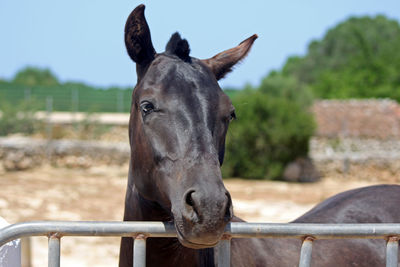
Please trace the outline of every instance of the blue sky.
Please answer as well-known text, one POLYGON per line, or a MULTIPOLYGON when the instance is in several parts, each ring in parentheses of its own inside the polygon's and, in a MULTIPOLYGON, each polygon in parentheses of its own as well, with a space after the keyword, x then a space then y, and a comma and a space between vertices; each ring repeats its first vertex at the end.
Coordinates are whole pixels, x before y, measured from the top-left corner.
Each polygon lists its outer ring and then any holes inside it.
POLYGON ((208 0, 196 1, 171 0, 167 1, 148 1, 70 0, 66 1, 46 0, 0 0, 0 78, 11 79, 17 70, 27 65, 50 68, 62 81, 73 80, 104 87, 113 85, 124 86, 133 86, 136 80, 135 67, 126 54, 123 39, 123 30, 126 18, 135 6, 141 3, 146 4, 146 17, 150 27, 154 46, 158 52, 162 52, 171 34, 178 30, 190 43, 192 56, 200 58, 208 58, 221 51, 234 46, 256 32, 260 36, 246 60, 221 82, 222 87, 227 86, 241 87, 247 83, 257 85, 268 72, 281 67, 288 56, 305 53, 308 44, 311 40, 321 38, 327 30, 350 16, 383 14, 400 22, 400 0, 362 0, 357 1, 347 0, 325 1, 320 0, 290 1, 286 0, 276 1, 239 1, 235 0, 225 1, 208 0))

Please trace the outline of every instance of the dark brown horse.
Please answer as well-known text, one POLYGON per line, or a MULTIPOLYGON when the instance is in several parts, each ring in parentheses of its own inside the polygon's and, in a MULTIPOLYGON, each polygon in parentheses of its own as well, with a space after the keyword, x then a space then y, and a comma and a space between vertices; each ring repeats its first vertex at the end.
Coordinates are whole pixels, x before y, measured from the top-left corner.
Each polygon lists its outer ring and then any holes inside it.
MULTIPOLYGON (((130 15, 125 26, 125 42, 129 56, 136 62, 138 81, 133 93, 129 129, 131 157, 126 199, 124 221, 173 221, 179 238, 150 238, 147 242, 147 266, 214 266, 214 247, 220 238, 228 221, 240 221, 233 216, 231 198, 222 181, 220 169, 224 156, 225 136, 230 122, 235 116, 234 107, 216 82, 230 72, 234 65, 246 56, 257 36, 253 35, 235 47, 206 60, 200 60, 189 56, 189 44, 176 33, 171 38, 164 53, 157 53, 153 47, 148 26, 144 16, 144 6, 140 5, 130 15)), ((400 222, 400 186, 376 186, 345 192, 325 201, 295 221, 299 223, 314 223, 400 222)), ((300 240, 232 239, 231 266, 296 266, 299 258, 300 240)), ((384 241, 367 240, 318 241, 314 249, 312 262, 314 266, 384 266, 384 241)), ((121 242, 120 267, 132 266, 132 238, 123 238, 121 242)))

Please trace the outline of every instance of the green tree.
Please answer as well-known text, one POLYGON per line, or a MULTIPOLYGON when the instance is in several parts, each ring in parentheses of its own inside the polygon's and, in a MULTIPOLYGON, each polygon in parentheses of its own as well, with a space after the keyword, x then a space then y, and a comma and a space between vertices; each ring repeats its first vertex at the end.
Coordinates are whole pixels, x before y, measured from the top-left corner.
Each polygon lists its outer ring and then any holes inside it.
POLYGON ((15 76, 12 82, 18 84, 29 86, 35 86, 39 85, 44 86, 52 86, 57 85, 59 84, 58 80, 54 74, 48 69, 42 69, 34 67, 26 67, 18 72, 15 76))
POLYGON ((316 97, 325 98, 355 98, 378 97, 389 97, 400 100, 400 48, 400 26, 397 21, 388 19, 382 15, 374 17, 367 17, 351 18, 329 30, 321 40, 311 42, 306 55, 302 57, 295 56, 288 59, 282 70, 282 75, 293 77, 303 85, 309 86, 316 97))

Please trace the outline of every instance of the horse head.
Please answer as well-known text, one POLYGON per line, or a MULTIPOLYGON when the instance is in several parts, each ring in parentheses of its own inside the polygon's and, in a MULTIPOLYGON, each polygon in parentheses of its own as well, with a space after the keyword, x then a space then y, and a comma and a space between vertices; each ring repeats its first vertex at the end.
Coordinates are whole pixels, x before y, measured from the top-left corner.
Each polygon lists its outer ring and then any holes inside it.
POLYGON ((222 52, 209 59, 202 60, 189 56, 190 49, 188 42, 177 33, 173 34, 163 53, 157 53, 153 47, 149 28, 144 15, 144 5, 140 5, 132 11, 126 22, 125 31, 125 43, 129 55, 136 64, 137 76, 137 84, 133 92, 129 128, 129 134, 131 150, 131 174, 133 178, 133 186, 140 196, 148 202, 156 203, 175 224, 179 240, 184 246, 192 248, 204 248, 216 245, 224 231, 226 225, 233 217, 231 198, 222 181, 220 168, 224 158, 225 137, 230 121, 235 118, 234 106, 218 85, 218 80, 231 71, 233 66, 246 56, 257 36, 252 36, 233 48, 222 52))

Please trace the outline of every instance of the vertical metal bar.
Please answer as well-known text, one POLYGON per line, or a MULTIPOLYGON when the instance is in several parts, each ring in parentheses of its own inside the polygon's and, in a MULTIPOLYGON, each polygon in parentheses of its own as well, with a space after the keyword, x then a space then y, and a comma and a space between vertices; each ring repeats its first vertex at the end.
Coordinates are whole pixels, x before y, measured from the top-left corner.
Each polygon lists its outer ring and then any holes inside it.
POLYGON ((398 258, 399 242, 399 238, 397 237, 390 237, 388 240, 386 250, 386 267, 397 267, 398 265, 398 258))
POLYGON ((217 267, 230 267, 231 244, 231 240, 230 237, 226 236, 227 237, 223 236, 216 248, 217 254, 217 267))
POLYGON ((145 267, 146 265, 146 238, 144 235, 140 234, 134 238, 133 257, 134 257, 133 262, 133 267, 145 267))
POLYGON ((25 88, 25 89, 24 95, 25 101, 29 102, 31 99, 31 88, 25 88))
POLYGON ((124 109, 124 105, 123 107, 124 101, 124 91, 120 90, 118 91, 117 92, 117 112, 118 112, 122 113, 124 109))
POLYGON ((74 114, 79 111, 79 93, 78 88, 73 88, 71 93, 72 93, 71 105, 73 114, 74 114))
POLYGON ((53 110, 53 97, 51 96, 47 96, 46 99, 46 122, 47 120, 46 131, 48 140, 50 140, 52 139, 53 131, 53 127, 51 119, 51 117, 53 110))
POLYGON ((49 235, 48 244, 48 266, 51 267, 60 267, 60 240, 59 236, 56 235, 58 234, 54 234, 50 236, 49 235))
POLYGON ((299 267, 310 267, 311 265, 311 261, 312 247, 314 239, 315 238, 310 237, 306 237, 303 242, 302 245, 301 250, 299 263, 299 267))

